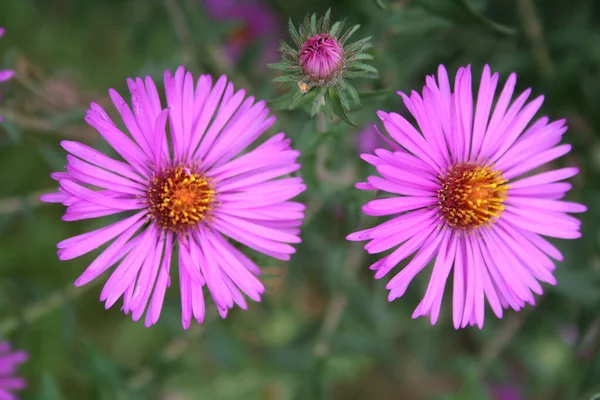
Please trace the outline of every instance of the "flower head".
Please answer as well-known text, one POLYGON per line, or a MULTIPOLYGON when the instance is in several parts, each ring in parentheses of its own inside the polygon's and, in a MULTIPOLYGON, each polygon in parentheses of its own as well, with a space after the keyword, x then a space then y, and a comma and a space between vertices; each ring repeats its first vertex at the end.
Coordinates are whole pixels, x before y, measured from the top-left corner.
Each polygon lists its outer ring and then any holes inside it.
POLYGON ((373 58, 364 52, 371 47, 370 37, 348 44, 348 39, 358 30, 359 25, 354 26, 343 33, 344 21, 334 23, 330 28, 330 9, 323 18, 317 19, 315 14, 306 17, 304 22, 297 31, 291 19, 289 23, 289 31, 296 47, 295 49, 282 41, 280 50, 283 56, 279 63, 269 65, 271 68, 282 71, 283 75, 272 80, 275 82, 290 83, 295 93, 290 101, 290 109, 296 108, 299 104, 302 97, 306 95, 313 96, 313 104, 311 112, 313 116, 324 98, 328 114, 347 111, 351 108, 349 98, 358 106, 359 98, 357 91, 346 79, 363 78, 377 78, 377 69, 363 62, 373 58))
POLYGON ((226 58, 233 63, 237 62, 247 49, 258 41, 264 41, 260 57, 262 65, 277 59, 277 40, 272 39, 282 30, 278 17, 271 8, 261 2, 256 1, 230 0, 204 0, 205 7, 210 16, 220 21, 231 21, 237 23, 236 27, 230 31, 227 36, 224 51, 226 58))
POLYGON ((580 237, 580 221, 567 214, 586 211, 585 205, 560 200, 572 186, 562 181, 577 174, 577 168, 562 168, 539 173, 534 170, 568 153, 571 146, 558 144, 566 131, 565 120, 550 122, 546 116, 531 122, 544 101, 542 96, 527 102, 531 89, 526 90, 511 103, 517 75, 511 74, 498 99, 493 98, 499 78, 497 73, 492 75, 488 66, 484 68, 478 95, 474 107, 470 67, 459 68, 452 92, 445 67, 439 66, 437 83, 434 76, 427 77, 422 96, 414 91, 410 96, 400 93, 407 108, 417 122, 414 126, 399 114, 380 111, 378 114, 391 138, 398 144, 394 151, 379 149, 373 154, 363 154, 361 158, 375 166, 381 176, 371 176, 366 183, 356 184, 359 189, 389 192, 391 197, 371 201, 362 208, 367 215, 397 215, 393 219, 373 228, 350 234, 348 240, 371 240, 364 248, 371 254, 397 248, 370 267, 378 278, 385 276, 402 261, 417 253, 388 284, 389 302, 403 295, 412 280, 435 257, 430 281, 424 297, 412 317, 429 315, 434 325, 438 318, 445 286, 451 270, 453 274, 453 320, 456 328, 472 325, 483 326, 485 299, 499 319, 506 308, 521 309, 527 303, 535 305, 534 293, 543 294, 541 283, 557 284, 552 272, 555 268, 554 260, 562 261, 562 254, 542 236, 571 239, 580 237))
POLYGON ((166 289, 170 284, 170 269, 175 252, 178 258, 183 326, 188 328, 193 317, 201 324, 205 316, 204 289, 208 289, 222 317, 236 304, 245 310, 246 304, 243 294, 258 302, 265 288, 257 277, 261 273, 256 264, 228 239, 275 258, 287 261, 295 250, 289 243, 300 243, 299 234, 304 205, 289 200, 306 189, 300 177, 283 177, 299 169, 298 152, 290 148, 290 141, 281 132, 255 147, 250 147, 275 121, 262 101, 256 102, 242 90, 236 91, 223 75, 214 85, 209 75, 200 76, 195 86, 191 73, 180 67, 173 77, 167 70, 164 77, 167 107, 163 109, 156 86, 151 78, 128 79, 132 108, 111 88, 110 95, 129 134, 122 132, 99 105, 92 103, 85 121, 95 128, 123 160, 114 159, 92 148, 77 142, 63 141, 62 145, 68 153, 66 171, 52 174, 59 183, 59 192, 42 196, 43 201, 60 202, 67 207, 63 220, 71 221, 119 214, 119 220, 103 228, 62 241, 58 244, 60 260, 73 259, 112 241, 74 283, 78 286, 88 283, 113 266, 117 265, 100 295, 108 308, 123 296, 123 310, 137 321, 146 310, 146 326, 154 324, 159 318, 166 289))
POLYGON ((363 127, 356 136, 356 148, 359 154, 364 153, 371 153, 380 148, 389 148, 394 149, 399 147, 396 145, 381 133, 375 124, 371 122, 363 127))
POLYGON ((10 399, 16 398, 12 392, 18 390, 24 389, 26 385, 25 381, 21 378, 15 376, 17 368, 28 359, 28 354, 24 351, 16 351, 12 349, 10 343, 6 342, 0 342, 0 397, 10 399))
MULTIPOLYGON (((0 70, 0 83, 1 83, 8 80, 14 76, 14 71, 12 70, 0 70)), ((4 35, 5 29, 2 27, 0 27, 0 38, 4 35)), ((0 122, 2 121, 2 117, 0 114, 0 122)), ((0 100, 1 98, 1 92, 0 94, 0 100)))

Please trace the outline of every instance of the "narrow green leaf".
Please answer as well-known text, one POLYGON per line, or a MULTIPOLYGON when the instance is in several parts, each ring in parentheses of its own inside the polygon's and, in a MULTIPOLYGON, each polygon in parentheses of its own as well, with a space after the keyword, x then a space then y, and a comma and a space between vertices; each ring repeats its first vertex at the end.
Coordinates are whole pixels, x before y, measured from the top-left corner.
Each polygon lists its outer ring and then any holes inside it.
POLYGON ((43 372, 40 387, 37 398, 41 400, 61 400, 62 398, 60 394, 59 390, 54 380, 51 375, 46 372, 43 372))
POLYGON ((2 122, 2 129, 3 127, 7 134, 7 136, 12 143, 16 144, 20 143, 21 137, 21 129, 11 121, 7 119, 2 122))
POLYGON ((385 11, 387 10, 387 6, 384 4, 382 0, 375 0, 376 5, 381 9, 385 11))
POLYGON ((394 91, 391 89, 381 89, 383 90, 379 90, 368 92, 360 92, 359 94, 360 98, 364 99, 368 98, 385 97, 392 93, 394 91))
POLYGON ((334 114, 336 114, 342 121, 351 126, 356 127, 358 126, 352 121, 350 119, 343 105, 339 96, 340 91, 334 88, 329 88, 328 97, 330 97, 334 114))
POLYGON ((266 103, 269 108, 273 110, 287 110, 289 107, 289 105, 294 94, 293 90, 281 96, 267 101, 266 103))
POLYGON ((493 31, 505 35, 512 35, 516 34, 516 29, 509 27, 503 25, 489 19, 476 11, 468 1, 469 0, 455 0, 453 1, 463 8, 474 20, 482 25, 487 27, 493 31))
POLYGON ((318 33, 317 29, 317 25, 316 14, 313 13, 310 19, 310 28, 311 34, 316 34, 318 33))

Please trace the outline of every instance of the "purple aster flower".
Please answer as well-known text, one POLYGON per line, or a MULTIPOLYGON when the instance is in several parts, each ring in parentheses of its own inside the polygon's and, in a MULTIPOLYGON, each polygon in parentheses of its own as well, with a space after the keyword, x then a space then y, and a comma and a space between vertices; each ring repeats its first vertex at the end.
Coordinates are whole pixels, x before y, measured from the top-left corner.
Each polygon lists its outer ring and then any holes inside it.
POLYGON ((369 123, 356 135, 356 147, 359 153, 371 153, 380 148, 386 148, 399 149, 400 147, 382 134, 374 123, 369 123))
POLYGON ((249 46, 259 41, 265 40, 267 42, 263 47, 263 51, 261 55, 261 63, 264 64, 275 60, 278 55, 278 43, 277 38, 281 30, 280 23, 278 17, 271 8, 264 4, 256 1, 228 0, 205 0, 204 3, 206 9, 210 16, 218 20, 238 22, 239 26, 232 30, 227 38, 225 49, 225 53, 228 59, 235 63, 249 46))
POLYGON ((172 257, 178 257, 183 327, 188 328, 193 317, 201 324, 205 314, 203 288, 207 288, 223 318, 234 303, 246 310, 244 294, 257 302, 265 289, 257 277, 261 272, 256 264, 227 239, 232 239, 256 251, 281 260, 288 260, 295 249, 288 243, 300 243, 299 230, 303 216, 304 205, 289 200, 304 190, 305 186, 300 177, 283 177, 301 168, 296 160, 300 153, 290 148, 290 141, 280 132, 255 147, 249 147, 276 121, 263 101, 256 102, 242 90, 236 91, 223 75, 214 85, 210 76, 202 74, 195 86, 192 74, 180 67, 173 76, 166 70, 164 77, 167 106, 164 110, 151 77, 127 79, 133 108, 112 88, 109 93, 129 133, 123 133, 99 105, 92 103, 85 118, 124 160, 117 160, 81 143, 65 141, 61 144, 68 153, 66 171, 51 175, 60 183, 59 192, 42 196, 42 201, 63 203, 68 208, 62 220, 71 221, 120 214, 120 220, 106 227, 65 240, 58 244, 60 260, 76 258, 112 241, 75 282, 76 287, 88 283, 113 266, 117 265, 100 294, 108 309, 123 296, 123 311, 137 321, 147 307, 145 326, 155 324, 160 314, 166 289, 170 284, 170 268, 172 257))
MULTIPOLYGON (((14 76, 14 71, 12 70, 0 70, 0 83, 1 83, 8 80, 14 76)), ((4 35, 5 29, 6 28, 0 27, 0 38, 4 35)), ((0 123, 3 120, 1 114, 0 116, 0 123)), ((2 97, 0 92, 0 101, 2 97)))
POLYGON ((18 366, 28 360, 28 354, 24 351, 16 351, 12 349, 10 343, 6 342, 0 342, 0 398, 9 400, 18 398, 11 392, 18 390, 24 389, 26 386, 24 379, 15 376, 18 366))
POLYGON ((453 269, 453 319, 455 328, 473 325, 483 326, 485 299, 499 319, 505 308, 522 309, 526 303, 535 304, 534 293, 543 294, 541 283, 557 284, 552 272, 555 268, 554 260, 562 261, 562 254, 542 236, 571 239, 580 237, 580 221, 566 213, 585 212, 586 206, 560 200, 572 186, 564 180, 578 174, 578 168, 564 168, 538 173, 533 171, 570 151, 571 145, 558 145, 567 128, 564 119, 550 123, 547 117, 531 120, 542 105, 543 95, 527 103, 531 90, 527 89, 511 103, 517 75, 510 75, 499 97, 494 99, 499 74, 491 74, 488 65, 484 68, 477 99, 473 101, 470 66, 459 69, 452 92, 445 67, 439 66, 437 83, 434 76, 427 77, 422 96, 415 92, 410 95, 399 93, 416 122, 416 127, 396 113, 377 112, 388 133, 403 148, 392 151, 377 149, 374 155, 364 153, 361 158, 375 166, 380 176, 371 176, 366 183, 356 184, 362 190, 381 190, 394 196, 368 202, 363 208, 364 213, 375 216, 392 215, 396 217, 378 226, 349 235, 348 240, 371 240, 364 248, 371 254, 396 249, 371 266, 376 278, 382 278, 403 260, 416 253, 403 269, 388 282, 389 301, 401 297, 414 277, 435 257, 435 262, 424 298, 415 310, 413 317, 429 315, 433 325, 437 321, 447 279, 453 269))
POLYGON ((494 384, 496 385, 491 385, 491 394, 493 400, 521 400, 520 390, 515 386, 494 384))

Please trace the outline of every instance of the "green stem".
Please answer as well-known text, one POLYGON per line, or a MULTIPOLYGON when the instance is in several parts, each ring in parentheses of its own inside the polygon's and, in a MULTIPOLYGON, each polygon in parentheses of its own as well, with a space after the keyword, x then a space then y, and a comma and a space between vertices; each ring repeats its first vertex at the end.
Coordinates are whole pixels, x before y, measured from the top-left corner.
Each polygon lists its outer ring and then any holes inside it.
POLYGON ((80 288, 70 284, 63 289, 54 292, 44 299, 27 307, 19 317, 12 316, 0 322, 0 332, 4 337, 9 335, 22 326, 33 324, 38 320, 56 309, 60 308, 68 302, 78 298, 84 294, 100 281, 96 280, 80 288))

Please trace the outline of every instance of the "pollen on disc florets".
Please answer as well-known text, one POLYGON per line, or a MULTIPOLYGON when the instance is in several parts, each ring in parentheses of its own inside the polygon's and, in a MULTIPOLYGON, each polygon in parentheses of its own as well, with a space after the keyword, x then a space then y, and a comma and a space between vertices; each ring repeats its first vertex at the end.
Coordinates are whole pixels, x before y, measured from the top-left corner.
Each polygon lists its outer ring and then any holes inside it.
POLYGON ((149 213, 152 220, 161 228, 179 233, 197 225, 208 217, 214 205, 215 193, 213 185, 205 175, 185 166, 167 167, 151 179, 148 191, 149 213))
POLYGON ((447 224, 454 228, 467 230, 484 226, 495 221, 500 216, 504 209, 503 203, 507 196, 508 187, 506 184, 508 180, 503 179, 501 171, 493 170, 493 166, 485 166, 471 162, 462 162, 449 167, 445 173, 439 176, 441 187, 438 191, 438 202, 440 213, 447 224))
POLYGON ((344 52, 342 47, 336 38, 326 33, 319 33, 307 39, 304 43, 299 53, 299 62, 305 74, 310 76, 318 85, 327 83, 338 74, 340 73, 344 66, 344 52))

